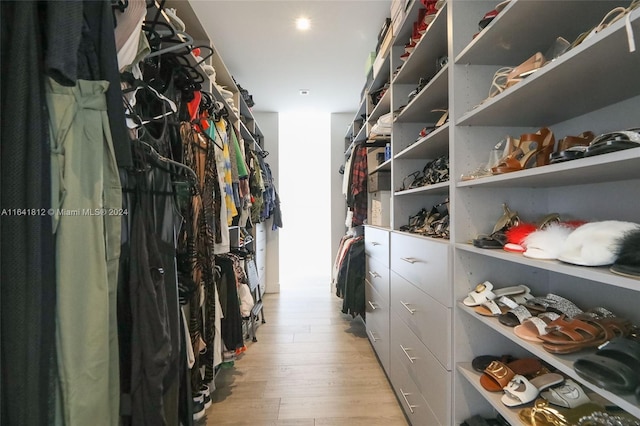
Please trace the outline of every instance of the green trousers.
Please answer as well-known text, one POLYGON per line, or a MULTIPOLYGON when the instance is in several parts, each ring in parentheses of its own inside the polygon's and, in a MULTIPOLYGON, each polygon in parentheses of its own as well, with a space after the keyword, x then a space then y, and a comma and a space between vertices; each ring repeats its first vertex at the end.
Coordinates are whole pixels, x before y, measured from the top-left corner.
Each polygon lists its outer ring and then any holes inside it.
POLYGON ((58 386, 56 423, 68 426, 117 426, 119 421, 119 363, 116 302, 117 278, 121 235, 122 193, 109 126, 105 96, 109 84, 104 81, 78 81, 74 87, 62 86, 50 79, 47 84, 47 98, 50 120, 50 135, 52 168, 52 215, 56 246, 57 305, 56 310, 56 348, 58 372, 58 386))

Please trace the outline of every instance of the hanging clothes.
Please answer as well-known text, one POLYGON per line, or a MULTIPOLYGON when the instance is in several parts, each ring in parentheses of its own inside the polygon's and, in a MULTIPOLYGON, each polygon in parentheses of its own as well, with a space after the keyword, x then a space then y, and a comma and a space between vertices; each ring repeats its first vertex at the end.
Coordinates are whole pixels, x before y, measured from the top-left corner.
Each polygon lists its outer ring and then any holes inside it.
POLYGON ((74 87, 64 87, 50 78, 47 87, 47 101, 49 110, 53 185, 52 204, 56 212, 53 217, 56 246, 56 274, 58 303, 56 313, 56 331, 59 384, 59 415, 67 425, 93 424, 98 418, 103 425, 117 425, 119 421, 119 360, 116 301, 118 266, 120 252, 121 214, 122 201, 120 181, 109 126, 106 97, 108 82, 79 80, 74 87), (92 215, 83 212, 104 209, 105 213, 92 215))
POLYGON ((0 311, 1 390, 0 425, 43 425, 52 423, 53 403, 53 375, 50 370, 55 362, 55 323, 56 287, 54 267, 55 250, 50 217, 47 213, 51 207, 51 180, 49 142, 44 83, 44 51, 48 43, 42 36, 41 3, 32 1, 1 1, 0 6, 1 79, 0 136, 0 205, 2 209, 29 209, 34 215, 4 214, 0 219, 0 280, 1 284, 0 311), (25 407, 25 401, 38 401, 38 403, 25 407))
POLYGON ((153 211, 151 196, 141 192, 134 207, 133 230, 131 242, 131 252, 137 254, 132 257, 131 268, 130 298, 132 307, 132 322, 134 326, 132 334, 133 347, 132 358, 131 402, 132 406, 131 425, 167 425, 163 404, 164 387, 163 383, 170 367, 171 342, 168 321, 168 307, 166 301, 166 289, 164 280, 165 272, 154 228, 153 211))
POLYGON ((367 217, 367 180, 368 176, 367 169, 367 148, 363 145, 358 145, 355 149, 349 188, 350 188, 347 198, 347 205, 352 209, 353 213, 352 226, 355 227, 363 224, 367 217))
POLYGON ((197 365, 192 370, 191 390, 195 397, 203 383, 203 378, 200 373, 201 353, 207 354, 206 347, 213 347, 215 311, 215 277, 214 248, 215 242, 221 240, 220 213, 221 195, 214 149, 214 144, 208 143, 204 137, 198 133, 190 123, 182 123, 180 130, 183 146, 183 162, 194 170, 198 178, 198 196, 193 198, 184 217, 187 221, 185 232, 186 242, 193 244, 193 249, 183 246, 183 250, 188 249, 194 257, 193 262, 184 273, 191 273, 192 279, 196 287, 190 302, 190 310, 189 329, 197 365))
POLYGON ((353 317, 359 315, 364 317, 365 313, 365 262, 364 237, 355 237, 347 241, 346 252, 340 266, 336 286, 336 295, 343 298, 342 313, 349 314, 353 317))

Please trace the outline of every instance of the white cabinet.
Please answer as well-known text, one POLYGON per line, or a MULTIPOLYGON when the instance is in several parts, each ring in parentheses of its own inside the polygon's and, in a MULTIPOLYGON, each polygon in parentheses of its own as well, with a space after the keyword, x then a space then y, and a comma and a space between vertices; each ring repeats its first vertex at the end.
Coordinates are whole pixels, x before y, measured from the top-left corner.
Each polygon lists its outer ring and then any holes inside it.
POLYGON ((390 365, 389 302, 390 293, 389 282, 389 231, 371 226, 365 226, 365 249, 366 263, 365 286, 365 304, 366 312, 365 323, 368 337, 386 373, 390 375, 390 365))
POLYGON ((260 287, 261 294, 264 294, 266 287, 266 225, 263 223, 259 223, 255 225, 255 253, 256 265, 259 279, 260 287))
POLYGON ((490 233, 506 202, 524 220, 533 222, 549 213, 558 212, 562 219, 640 221, 640 148, 632 149, 463 182, 461 177, 487 161, 491 148, 507 135, 516 137, 548 126, 557 140, 589 130, 597 135, 613 131, 640 127, 640 51, 630 52, 630 36, 640 46, 640 7, 503 92, 488 98, 495 71, 504 66, 515 67, 537 52, 545 54, 559 36, 571 42, 598 23, 615 6, 629 7, 630 1, 558 1, 512 0, 484 30, 478 32, 478 21, 500 1, 474 0, 448 0, 404 65, 396 72, 422 2, 412 1, 392 47, 390 60, 391 86, 390 110, 396 111, 391 140, 392 160, 384 166, 391 169, 391 216, 389 247, 374 246, 375 235, 385 230, 374 228, 369 237, 368 255, 382 251, 388 253, 390 318, 389 337, 390 379, 407 416, 413 425, 458 424, 475 413, 489 416, 498 411, 514 425, 522 424, 515 409, 507 409, 496 396, 483 390, 470 364, 475 356, 491 353, 537 357, 633 415, 640 418, 640 404, 633 395, 616 395, 588 383, 573 371, 574 360, 590 351, 567 355, 552 355, 537 344, 524 341, 493 318, 482 317, 459 302, 478 284, 488 279, 497 287, 526 283, 535 295, 559 294, 585 309, 602 306, 640 325, 640 281, 612 274, 606 267, 593 268, 532 259, 503 251, 476 248, 469 242, 478 235, 490 233), (399 231, 412 214, 441 202, 449 197, 450 241, 412 235, 399 231), (422 169, 427 161, 443 155, 449 155, 451 181, 402 191, 403 182, 410 173, 422 169), (449 122, 420 138, 419 130, 435 123, 441 114, 433 109, 449 109, 449 122), (408 98, 422 76, 431 79, 416 97, 408 98), (448 57, 448 64, 438 69, 442 56, 448 57), (425 383, 442 391, 435 393, 425 383))

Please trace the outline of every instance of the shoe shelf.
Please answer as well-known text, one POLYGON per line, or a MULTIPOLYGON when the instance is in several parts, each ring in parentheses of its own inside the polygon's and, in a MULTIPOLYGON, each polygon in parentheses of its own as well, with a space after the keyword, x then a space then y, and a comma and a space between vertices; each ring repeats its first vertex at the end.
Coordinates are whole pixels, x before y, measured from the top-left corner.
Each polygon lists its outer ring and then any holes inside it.
POLYGON ((579 185, 591 183, 613 182, 640 177, 640 149, 632 148, 626 150, 568 161, 563 163, 553 164, 504 174, 457 182, 456 186, 460 188, 478 187, 497 188, 507 187, 511 188, 522 187, 561 187, 569 185, 579 185))
POLYGON ((372 174, 376 172, 383 171, 390 171, 391 169, 391 160, 387 160, 381 164, 368 174, 372 174))
MULTIPOLYGON (((606 0, 602 1, 585 0, 567 1, 552 1, 512 0, 485 29, 480 32, 468 45, 455 57, 455 64, 497 65, 502 66, 517 65, 539 50, 543 55, 560 35, 571 43, 576 39, 578 35, 597 25, 605 14, 616 6, 628 7, 629 1, 606 0)), ((478 16, 469 17, 468 28, 475 28, 478 16)))
POLYGON ((240 132, 242 136, 245 140, 248 140, 254 143, 258 143, 257 142, 243 121, 239 121, 240 127, 240 132))
POLYGON ((462 1, 449 3, 449 54, 454 60, 449 60, 449 102, 452 114, 449 129, 452 168, 455 182, 451 189, 453 260, 456 328, 453 361, 458 367, 460 381, 454 392, 454 418, 463 419, 484 409, 483 398, 512 424, 522 424, 517 409, 508 408, 500 401, 501 393, 486 392, 479 383, 480 374, 474 371, 468 361, 485 350, 506 345, 516 353, 528 351, 630 414, 640 418, 640 405, 633 395, 617 395, 597 387, 578 376, 573 367, 575 360, 595 350, 591 349, 568 355, 558 355, 547 352, 540 344, 523 340, 495 318, 481 316, 457 300, 468 293, 469 280, 487 274, 513 281, 529 275, 538 292, 575 292, 576 302, 586 306, 607 306, 634 317, 640 280, 611 273, 607 267, 585 267, 552 260, 531 259, 517 253, 473 247, 468 240, 492 220, 495 205, 505 202, 536 217, 554 211, 588 220, 616 219, 637 221, 637 189, 640 178, 640 150, 636 148, 474 180, 459 181, 466 168, 485 161, 490 149, 507 134, 516 137, 549 125, 557 140, 589 129, 598 134, 636 126, 634 113, 640 103, 640 85, 636 77, 640 69, 640 54, 629 52, 626 24, 627 18, 637 41, 640 30, 640 8, 548 63, 532 74, 493 97, 487 99, 495 72, 502 67, 516 67, 539 51, 543 56, 560 36, 572 42, 582 33, 596 26, 609 11, 618 6, 628 7, 631 1, 555 1, 513 0, 473 39, 481 15, 494 8, 499 1, 462 1), (465 326, 473 328, 472 333, 465 332, 465 326), (462 376, 473 386, 468 388, 462 376))
POLYGON ((449 146, 449 137, 448 135, 449 123, 445 123, 445 124, 437 128, 423 138, 421 138, 396 154, 394 160, 411 159, 416 159, 435 158, 448 152, 449 146))
POLYGON ((388 52, 384 59, 383 63, 378 72, 372 81, 368 89, 370 93, 384 86, 388 82, 390 81, 390 57, 392 56, 388 52))
MULTIPOLYGON (((442 116, 443 112, 437 111, 433 112, 433 110, 440 109, 448 109, 448 66, 444 66, 433 78, 404 108, 398 115, 395 121, 399 123, 408 122, 436 122, 442 116)), ((415 82, 417 85, 417 78, 415 82)))
POLYGON ((412 34, 413 30, 413 23, 418 17, 418 11, 424 8, 420 0, 409 0, 407 7, 406 5, 405 14, 403 20, 396 34, 394 34, 394 38, 393 45, 399 45, 404 46, 409 40, 412 34))
MULTIPOLYGON (((640 54, 630 53, 624 19, 621 19, 599 33, 541 68, 525 79, 492 98, 484 100, 476 99, 482 104, 463 115, 457 120, 456 125, 475 126, 540 126, 564 121, 627 99, 640 95, 637 73, 618 71, 622 70, 640 70, 640 54)), ((634 34, 640 34, 640 9, 636 9, 629 16, 634 34)), ((535 49, 527 52, 527 57, 535 54, 535 49)), ((485 83, 488 89, 492 83, 490 79, 485 83)), ((507 65, 516 66, 518 62, 508 62, 507 65)), ((514 3, 527 3, 521 0, 514 3)), ((552 4, 565 2, 548 2, 552 4)))
MULTIPOLYGON (((393 84, 417 84, 420 77, 431 77, 437 71, 437 58, 447 55, 447 4, 438 12, 422 37, 393 80, 393 84)), ((405 41, 404 39, 398 40, 404 43, 409 42, 409 37, 405 41)), ((412 20, 417 19, 417 13, 412 20)))
MULTIPOLYGON (((595 350, 584 350, 577 353, 557 356, 546 351, 541 344, 537 344, 523 340, 514 334, 513 329, 500 323, 497 318, 481 316, 474 311, 473 308, 465 306, 462 302, 458 302, 458 308, 488 327, 507 338, 538 358, 548 363, 564 374, 570 377, 585 387, 590 389, 607 400, 633 415, 640 418, 640 407, 636 401, 634 395, 627 395, 621 396, 600 388, 586 381, 577 374, 573 367, 574 362, 579 358, 591 353, 595 353, 595 350)), ((491 404, 498 409, 504 406, 498 398, 497 403, 491 404)), ((480 387, 482 395, 489 393, 480 387)))
POLYGON ((449 192, 449 181, 444 182, 406 190, 394 192, 394 197, 408 196, 425 195, 447 195, 449 192))
POLYGON ((391 92, 390 87, 384 94, 377 104, 375 106, 371 112, 368 117, 368 121, 371 125, 375 124, 379 117, 385 114, 390 112, 391 98, 391 92))
POLYGON ((361 142, 366 140, 368 135, 368 130, 366 125, 363 125, 363 126, 358 132, 354 138, 354 143, 356 143, 361 142))
POLYGON ((517 253, 512 253, 499 249, 486 249, 478 248, 470 244, 462 243, 456 243, 456 249, 510 262, 523 265, 530 267, 597 282, 620 288, 632 290, 638 290, 640 283, 638 279, 626 277, 610 272, 608 267, 588 267, 575 265, 566 263, 556 260, 540 260, 529 258, 517 253))
POLYGON ((487 392, 480 384, 480 380, 481 374, 472 369, 471 363, 458 363, 456 367, 459 373, 495 408, 497 412, 501 414, 509 424, 514 425, 524 424, 519 418, 518 414, 519 408, 510 408, 505 406, 501 401, 502 392, 487 392))
POLYGON ((361 100, 360 104, 354 117, 352 121, 351 121, 347 130, 345 138, 350 141, 355 137, 359 130, 365 127, 364 118, 362 117, 366 112, 366 94, 361 100), (356 125, 357 121, 361 124, 356 125))

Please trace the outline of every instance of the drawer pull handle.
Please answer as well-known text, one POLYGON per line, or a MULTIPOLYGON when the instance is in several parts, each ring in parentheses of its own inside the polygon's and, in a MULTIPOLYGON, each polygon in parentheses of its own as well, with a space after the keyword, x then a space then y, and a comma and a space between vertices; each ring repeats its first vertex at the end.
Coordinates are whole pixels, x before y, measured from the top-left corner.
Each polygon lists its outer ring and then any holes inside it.
POLYGON ((412 257, 408 257, 406 258, 402 257, 400 259, 408 263, 413 264, 419 261, 418 259, 412 257))
POLYGON ((374 278, 379 278, 382 276, 377 273, 378 272, 373 271, 369 271, 369 274, 374 278))
POLYGON ((405 393, 400 387, 400 391, 404 400, 408 407, 411 413, 413 414, 414 412, 413 408, 414 408, 418 407, 415 405, 411 405, 408 400, 407 397, 408 396, 412 394, 408 393, 405 393))
POLYGON ((409 351, 413 349, 409 348, 406 348, 401 345, 400 346, 401 348, 404 353, 407 357, 411 363, 414 363, 414 360, 418 359, 415 357, 411 357, 408 352, 409 351))
POLYGON ((377 309, 375 305, 370 301, 368 301, 368 303, 372 309, 372 310, 376 310, 377 309))
POLYGON ((371 242, 372 246, 378 246, 382 244, 377 242, 373 241, 375 242, 371 242))
POLYGON ((376 339, 372 331, 368 331, 368 332, 370 336, 372 341, 375 342, 379 340, 380 339, 376 339))
POLYGON ((408 310, 411 315, 413 315, 416 311, 416 310, 409 307, 409 304, 402 301, 400 301, 404 308, 408 310))

